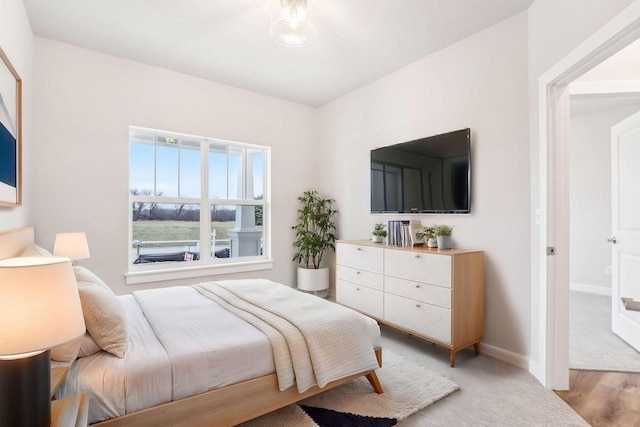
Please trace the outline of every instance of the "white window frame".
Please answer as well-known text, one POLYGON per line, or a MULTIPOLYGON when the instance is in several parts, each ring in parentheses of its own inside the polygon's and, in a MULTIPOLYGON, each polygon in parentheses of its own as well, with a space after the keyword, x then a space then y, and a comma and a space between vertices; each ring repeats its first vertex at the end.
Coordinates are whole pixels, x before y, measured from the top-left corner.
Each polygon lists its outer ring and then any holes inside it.
POLYGON ((133 196, 130 191, 130 166, 131 158, 129 153, 128 186, 128 212, 127 271, 125 281, 127 285, 216 275, 272 269, 274 264, 271 255, 271 147, 154 129, 134 126, 129 126, 129 147, 131 143, 131 133, 136 132, 150 133, 158 136, 182 139, 184 138, 201 140, 200 146, 201 174, 201 197, 133 196), (174 204, 200 204, 200 254, 211 254, 211 205, 242 206, 263 206, 262 246, 262 255, 231 258, 213 258, 201 255, 200 260, 195 261, 137 264, 132 264, 135 258, 132 254, 133 242, 133 206, 135 202, 174 204), (209 199, 209 153, 212 144, 263 151, 263 200, 245 199, 209 199))

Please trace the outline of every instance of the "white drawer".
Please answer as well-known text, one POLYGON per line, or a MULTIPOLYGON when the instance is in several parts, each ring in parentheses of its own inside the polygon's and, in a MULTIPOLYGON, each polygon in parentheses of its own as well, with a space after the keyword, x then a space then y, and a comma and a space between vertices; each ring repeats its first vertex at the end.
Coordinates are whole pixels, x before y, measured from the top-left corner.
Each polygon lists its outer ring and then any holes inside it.
POLYGON ((389 276, 384 278, 384 291, 390 293, 400 296, 428 303, 450 309, 451 307, 451 288, 431 285, 414 281, 410 281, 389 276))
POLYGON ((448 309, 386 293, 384 300, 384 311, 385 315, 384 319, 397 325, 416 332, 439 341, 449 344, 451 343, 451 311, 448 309))
POLYGON ((383 291, 377 290, 347 282, 341 280, 337 280, 336 287, 336 299, 338 303, 343 304, 368 314, 381 318, 383 317, 383 291))
POLYGON ((342 243, 338 243, 336 247, 336 254, 337 264, 368 271, 381 274, 383 273, 383 248, 360 245, 342 243))
POLYGON ((425 253, 420 252, 385 249, 384 260, 385 275, 445 287, 451 287, 451 256, 425 253))
POLYGON ((348 267, 341 265, 337 265, 337 279, 342 280, 380 290, 383 290, 383 276, 380 274, 370 272, 365 270, 361 270, 348 267))

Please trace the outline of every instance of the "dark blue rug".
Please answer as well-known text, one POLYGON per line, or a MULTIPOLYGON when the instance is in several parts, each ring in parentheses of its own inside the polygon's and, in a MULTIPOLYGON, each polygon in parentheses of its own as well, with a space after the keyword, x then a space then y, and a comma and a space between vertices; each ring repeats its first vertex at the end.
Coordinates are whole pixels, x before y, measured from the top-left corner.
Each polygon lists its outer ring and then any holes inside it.
POLYGON ((389 427, 397 424, 397 419, 393 418, 383 418, 364 416, 348 413, 338 412, 333 410, 299 405, 305 412, 319 427, 389 427))

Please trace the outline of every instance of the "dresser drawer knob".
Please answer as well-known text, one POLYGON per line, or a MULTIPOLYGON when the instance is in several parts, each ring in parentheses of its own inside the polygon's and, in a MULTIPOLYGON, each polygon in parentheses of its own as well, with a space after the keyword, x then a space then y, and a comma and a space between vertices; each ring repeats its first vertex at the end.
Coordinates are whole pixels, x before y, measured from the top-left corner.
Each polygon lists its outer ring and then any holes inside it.
POLYGON ((360 289, 361 288, 356 288, 356 291, 359 291, 360 289))
POLYGON ((415 257, 416 258, 420 258, 420 255, 416 254, 415 257))
POLYGON ((418 284, 415 285, 416 288, 420 288, 420 285, 418 284))
POLYGON ((358 274, 358 275, 362 273, 359 271, 357 271, 356 274, 358 274))
POLYGON ((361 248, 359 247, 355 249, 357 250, 355 251, 361 251, 361 248))
POLYGON ((416 304, 416 308, 420 308, 422 306, 420 304, 416 304))

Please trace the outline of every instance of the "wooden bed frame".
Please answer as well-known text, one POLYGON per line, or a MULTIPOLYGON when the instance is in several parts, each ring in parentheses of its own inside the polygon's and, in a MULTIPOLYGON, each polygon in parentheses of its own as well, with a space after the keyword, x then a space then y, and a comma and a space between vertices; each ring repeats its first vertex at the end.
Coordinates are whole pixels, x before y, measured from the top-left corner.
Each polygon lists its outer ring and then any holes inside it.
MULTIPOLYGON (((276 374, 272 374, 213 390, 179 400, 170 402, 119 417, 103 421, 92 425, 102 427, 143 427, 159 425, 185 426, 233 426, 284 407, 303 399, 325 391, 365 375, 373 387, 376 393, 382 394, 383 390, 374 371, 370 371, 353 375, 330 383, 321 389, 316 386, 303 393, 298 393, 296 387, 292 387, 284 391, 279 390, 276 374)), ((379 366, 382 366, 382 353, 381 348, 375 348, 375 352, 379 366)))
MULTIPOLYGON (((247 421, 335 387, 362 376, 366 376, 376 393, 382 394, 383 390, 374 370, 356 374, 330 383, 323 388, 313 387, 303 393, 298 393, 297 388, 292 387, 284 391, 279 391, 276 373, 205 392, 175 401, 169 402, 119 417, 103 421, 92 425, 103 427, 127 426, 127 427, 164 425, 181 426, 232 426, 247 421)), ((34 243, 34 230, 32 226, 0 233, 0 259, 19 256, 23 251, 34 243)), ((379 366, 382 366, 382 348, 374 349, 379 366)))

